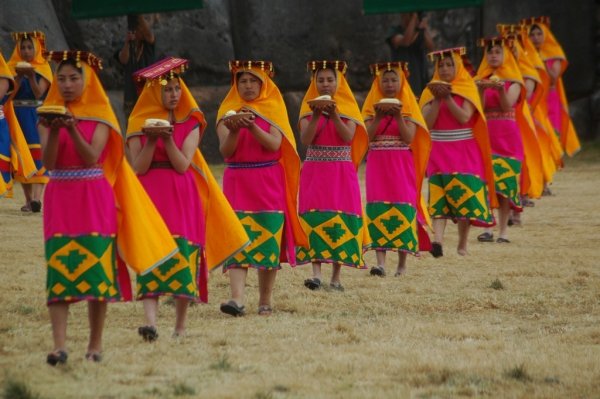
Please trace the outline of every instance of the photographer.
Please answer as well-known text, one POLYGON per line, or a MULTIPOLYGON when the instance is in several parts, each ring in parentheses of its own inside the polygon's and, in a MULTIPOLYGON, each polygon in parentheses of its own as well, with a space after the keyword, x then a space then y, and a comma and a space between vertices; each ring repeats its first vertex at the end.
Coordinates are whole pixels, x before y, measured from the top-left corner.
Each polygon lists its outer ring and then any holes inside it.
MULTIPOLYGON (((155 61, 155 37, 146 19, 141 15, 127 15, 127 29, 128 29, 123 47, 114 55, 124 67, 124 102, 123 107, 126 119, 128 118, 138 97, 135 83, 132 77, 134 72, 151 64, 155 61)), ((157 14, 152 20, 157 21, 157 14)))
POLYGON ((408 62, 409 74, 408 80, 414 93, 421 93, 429 79, 425 61, 425 56, 427 52, 434 50, 434 44, 429 29, 428 21, 422 12, 418 12, 401 14, 401 18, 400 25, 394 27, 386 40, 387 43, 390 47, 392 61, 403 61, 408 62))

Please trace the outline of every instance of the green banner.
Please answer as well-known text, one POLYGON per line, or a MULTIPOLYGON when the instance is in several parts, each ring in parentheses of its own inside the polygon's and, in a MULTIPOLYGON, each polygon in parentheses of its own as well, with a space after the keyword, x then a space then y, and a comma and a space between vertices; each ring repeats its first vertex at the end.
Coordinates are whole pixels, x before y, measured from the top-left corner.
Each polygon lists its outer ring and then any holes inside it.
POLYGON ((365 14, 403 13, 408 12, 425 11, 456 8, 475 7, 482 6, 484 0, 363 0, 363 10, 365 14))
POLYGON ((77 19, 95 18, 116 16, 132 14, 141 14, 165 12, 193 9, 199 9, 203 7, 203 0, 172 0, 168 1, 160 0, 84 0, 73 0, 72 7, 72 16, 77 19))

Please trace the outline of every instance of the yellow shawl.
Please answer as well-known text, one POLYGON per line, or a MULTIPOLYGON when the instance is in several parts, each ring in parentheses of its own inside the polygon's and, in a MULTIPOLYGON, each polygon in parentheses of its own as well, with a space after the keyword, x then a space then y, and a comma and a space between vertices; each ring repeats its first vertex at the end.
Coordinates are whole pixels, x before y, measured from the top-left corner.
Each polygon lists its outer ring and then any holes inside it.
MULTIPOLYGON (((199 194, 199 200, 202 204, 205 221, 205 250, 206 260, 208 271, 216 268, 249 244, 249 239, 244 228, 222 192, 199 149, 196 149, 191 164, 199 194)), ((140 135, 145 119, 151 118, 170 119, 169 111, 165 109, 162 103, 162 85, 150 80, 145 86, 132 111, 127 128, 127 138, 140 135)), ((183 122, 191 117, 198 121, 201 138, 207 124, 204 115, 184 82, 182 78, 178 78, 182 92, 180 100, 173 113, 176 122, 183 122)))
POLYGON ((164 222, 124 157, 123 141, 117 119, 112 109, 108 98, 96 73, 88 63, 81 60, 80 64, 82 69, 85 85, 82 96, 66 105, 55 84, 51 86, 44 104, 66 106, 78 120, 89 120, 101 122, 109 126, 110 134, 106 149, 107 156, 103 164, 104 173, 114 192, 117 208, 118 223, 117 244, 120 256, 137 274, 146 274, 176 253, 178 249, 164 222))
MULTIPOLYGON (((10 160, 11 168, 14 173, 27 177, 33 176, 37 170, 18 120, 14 111, 13 102, 10 96, 3 106, 4 116, 7 122, 10 136, 10 160)), ((9 90, 7 94, 14 92, 15 81, 9 67, 0 53, 0 77, 9 80, 9 90)), ((6 195, 10 196, 12 188, 12 179, 6 182, 0 177, 0 197, 6 195)))
POLYGON ((515 111, 515 117, 521 136, 525 155, 523 171, 524 175, 523 184, 521 188, 521 192, 528 195, 533 198, 538 198, 542 195, 544 180, 542 158, 537 138, 535 127, 526 99, 526 89, 519 65, 514 57, 510 46, 514 44, 515 40, 504 38, 494 39, 485 40, 479 43, 485 46, 485 51, 475 79, 478 80, 487 78, 493 74, 497 76, 503 81, 513 82, 519 84, 521 93, 514 107, 515 111), (494 41, 503 48, 503 63, 497 68, 492 68, 488 63, 486 57, 488 49, 488 41, 494 41))
POLYGON ((38 31, 31 32, 13 32, 11 35, 16 43, 14 50, 8 62, 10 68, 13 75, 16 75, 15 69, 17 62, 30 62, 36 73, 40 75, 50 83, 53 81, 53 74, 49 63, 43 56, 43 52, 45 49, 45 33, 38 31), (24 60, 20 53, 20 47, 23 39, 28 39, 32 41, 35 51, 33 61, 28 61, 24 60))
POLYGON ((420 190, 425 174, 431 148, 431 140, 426 123, 410 86, 406 78, 406 75, 401 67, 396 64, 385 69, 376 69, 374 79, 372 85, 363 105, 362 111, 362 115, 365 121, 372 119, 375 114, 374 104, 385 98, 381 85, 381 78, 386 70, 392 70, 400 77, 400 89, 395 97, 402 102, 402 115, 416 125, 416 132, 413 140, 410 146, 414 161, 415 167, 417 190, 417 202, 419 209, 429 225, 430 220, 428 211, 420 190))
MULTIPOLYGON (((341 116, 350 120, 356 123, 356 130, 351 145, 351 152, 353 162, 357 170, 368 149, 368 136, 361 113, 355 98, 345 77, 345 74, 338 69, 335 69, 337 77, 337 88, 336 92, 332 97, 336 103, 337 111, 341 116)), ((321 62, 316 62, 317 69, 312 73, 310 85, 302 101, 300 111, 299 120, 307 116, 313 114, 307 102, 319 96, 315 78, 321 62)))
MULTIPOLYGON (((494 176, 491 159, 491 148, 487 129, 487 125, 478 90, 473 79, 463 65, 461 53, 464 53, 464 48, 443 50, 429 54, 430 59, 435 59, 435 68, 432 80, 440 80, 438 69, 439 61, 442 57, 452 56, 455 68, 455 78, 450 82, 452 86, 451 90, 453 94, 457 95, 466 99, 474 106, 476 114, 473 129, 473 134, 482 154, 485 172, 485 176, 491 208, 498 208, 498 201, 495 192, 494 176)), ((434 96, 428 88, 425 88, 419 100, 419 105, 422 109, 425 105, 434 100, 434 96)))
POLYGON ((242 108, 247 108, 281 132, 283 138, 281 146, 281 157, 279 161, 283 168, 285 174, 286 204, 294 237, 295 245, 308 248, 308 239, 300 223, 297 203, 301 162, 296 149, 296 142, 289 121, 285 104, 280 91, 270 76, 273 71, 271 63, 258 61, 232 61, 229 66, 232 73, 231 88, 218 109, 217 118, 217 125, 219 124, 227 111, 231 110, 238 111, 242 108), (249 102, 244 100, 239 93, 237 87, 237 75, 240 71, 251 73, 258 77, 262 82, 260 94, 257 98, 249 102))

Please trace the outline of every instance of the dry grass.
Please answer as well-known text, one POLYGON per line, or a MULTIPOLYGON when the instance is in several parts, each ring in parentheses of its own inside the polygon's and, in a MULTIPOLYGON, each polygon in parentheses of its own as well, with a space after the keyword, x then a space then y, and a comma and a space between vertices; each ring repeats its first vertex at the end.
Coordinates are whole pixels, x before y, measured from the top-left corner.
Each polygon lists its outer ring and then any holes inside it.
MULTIPOLYGON (((44 295, 45 277, 41 216, 20 214, 22 195, 18 186, 13 200, 0 200, 0 274, 0 393, 7 398, 23 392, 21 398, 313 398, 317 397, 352 398, 410 397, 421 398, 477 397, 543 398, 547 397, 580 398, 600 396, 600 272, 597 259, 600 254, 600 147, 591 145, 558 174, 553 189, 556 195, 539 201, 525 212, 523 228, 510 228, 511 245, 476 243, 477 229, 471 233, 470 256, 464 259, 455 254, 456 227, 448 225, 444 257, 437 260, 426 254, 420 259, 409 259, 408 274, 401 278, 373 278, 366 271, 344 269, 342 277, 347 292, 308 292, 301 283, 310 273, 309 267, 286 268, 279 274, 274 299, 275 313, 269 319, 256 316, 257 282, 254 272, 248 282, 248 316, 237 320, 218 313, 218 303, 228 296, 227 279, 218 272, 211 275, 211 303, 190 309, 188 335, 180 339, 170 339, 175 310, 167 304, 161 308, 159 327, 161 336, 156 344, 144 344, 135 332, 144 319, 140 303, 111 304, 105 332, 104 361, 98 365, 83 361, 87 337, 86 307, 82 304, 72 306, 69 329, 70 360, 66 367, 52 368, 45 365, 45 354, 53 346, 44 295)), ((394 269, 395 255, 388 257, 388 272, 394 269)), ((370 251, 366 260, 375 261, 370 251)))

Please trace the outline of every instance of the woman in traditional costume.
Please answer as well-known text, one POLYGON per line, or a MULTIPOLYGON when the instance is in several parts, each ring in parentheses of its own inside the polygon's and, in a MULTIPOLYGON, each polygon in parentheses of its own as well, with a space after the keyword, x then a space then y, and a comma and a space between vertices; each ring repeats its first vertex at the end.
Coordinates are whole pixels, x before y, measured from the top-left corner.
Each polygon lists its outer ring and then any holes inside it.
POLYGON ((308 250, 302 249, 298 251, 299 263, 312 263, 313 277, 305 280, 304 285, 311 290, 321 288, 321 263, 332 263, 333 269, 329 286, 333 289, 343 291, 343 287, 340 281, 341 265, 364 270, 363 252, 368 244, 368 231, 364 223, 357 169, 368 148, 368 137, 359 108, 345 77, 347 65, 345 61, 310 61, 308 67, 312 74, 310 85, 302 101, 299 120, 301 142, 308 147, 301 174, 299 204, 299 210, 304 229, 309 239, 310 246, 308 250))
POLYGON ((467 255, 468 233, 471 225, 480 226, 492 226, 495 222, 490 207, 497 207, 492 168, 490 147, 485 119, 476 85, 473 79, 464 67, 461 56, 466 50, 462 47, 433 52, 428 55, 431 61, 435 62, 435 70, 433 79, 420 97, 420 105, 432 139, 432 147, 427 168, 427 174, 429 178, 429 213, 433 220, 434 239, 431 252, 434 257, 443 256, 443 239, 447 218, 458 223, 459 239, 457 249, 459 255, 467 255))
POLYGON ((14 75, 17 88, 13 99, 14 109, 36 167, 38 171, 35 175, 29 178, 20 174, 15 175, 15 179, 21 183, 25 197, 26 202, 20 209, 24 212, 41 212, 41 198, 44 186, 48 181, 48 177, 42 165, 40 138, 37 128, 38 120, 36 109, 42 104, 52 80, 52 72, 49 64, 42 54, 45 49, 45 36, 43 32, 34 31, 32 32, 15 32, 11 34, 16 43, 14 51, 8 63, 14 75))
MULTIPOLYGON (((526 150, 530 158, 530 175, 541 178, 541 166, 538 147, 533 125, 525 116, 528 111, 526 99, 526 89, 519 66, 513 55, 511 48, 514 42, 512 38, 498 37, 481 39, 478 44, 485 48, 485 53, 479 68, 476 78, 485 111, 492 153, 492 161, 494 169, 495 188, 499 203, 498 216, 499 237, 495 241, 499 243, 508 243, 508 223, 511 211, 521 212, 521 176, 526 150), (537 154, 537 159, 532 155, 537 154)), ((478 240, 484 242, 493 242, 494 238, 491 229, 487 230, 478 236, 478 240)), ((540 179, 539 184, 540 195, 543 185, 540 179)))
POLYGON ((244 61, 236 60, 229 63, 232 79, 231 89, 219 107, 217 118, 217 131, 221 153, 225 159, 226 165, 223 177, 224 192, 251 239, 250 246, 224 264, 223 271, 228 273, 231 287, 231 299, 221 304, 220 311, 233 316, 245 315, 244 296, 248 268, 257 269, 259 290, 258 315, 269 316, 272 312, 272 294, 277 272, 284 261, 293 266, 296 264, 295 246, 307 246, 307 239, 300 225, 297 213, 297 200, 300 159, 296 151, 295 141, 281 93, 271 78, 275 70, 270 61, 244 61))
POLYGON ((185 330, 186 314, 190 302, 208 300, 207 282, 209 270, 221 264, 247 244, 248 237, 221 191, 198 148, 202 136, 207 125, 203 114, 180 75, 187 68, 188 60, 169 57, 137 72, 134 77, 143 88, 129 119, 127 134, 127 143, 133 167, 146 191, 160 213, 179 248, 179 253, 147 274, 137 278, 137 298, 143 301, 147 325, 138 328, 138 332, 146 341, 151 342, 157 338, 157 316, 160 296, 166 295, 174 297, 176 315, 174 336, 181 336, 185 330))
POLYGON ((528 26, 529 36, 546 66, 550 79, 550 84, 546 99, 548 115, 563 148, 567 155, 572 156, 576 154, 580 149, 580 142, 570 117, 568 103, 562 79, 562 77, 568 65, 568 61, 563 50, 550 29, 550 17, 533 17, 520 21, 524 24, 528 26))
POLYGON ((51 177, 44 194, 45 211, 43 215, 47 271, 47 300, 54 340, 54 351, 48 354, 47 362, 53 366, 67 361, 66 339, 67 323, 70 303, 87 300, 90 331, 86 360, 101 361, 102 335, 108 302, 131 299, 130 279, 124 263, 140 274, 147 273, 177 252, 177 247, 163 221, 124 157, 123 142, 116 117, 96 72, 101 66, 100 62, 93 54, 80 51, 49 52, 48 57, 58 63, 52 85, 43 106, 37 109, 41 116, 39 130, 42 147, 42 160, 51 177))
POLYGON ((14 75, 0 52, 0 197, 12 197, 13 178, 13 174, 18 174, 23 176, 30 177, 35 174, 37 170, 28 148, 27 143, 16 116, 13 105, 12 96, 15 86, 14 75))
POLYGON ((371 268, 370 275, 384 276, 386 251, 398 251, 398 261, 395 277, 405 273, 407 254, 418 255, 420 250, 430 251, 431 245, 426 229, 427 210, 421 196, 421 187, 431 146, 431 140, 420 109, 406 77, 408 70, 404 62, 388 62, 371 65, 370 69, 375 78, 365 101, 362 111, 370 141, 366 170, 366 190, 367 200, 366 211, 369 233, 373 243, 371 249, 376 251, 377 265, 371 268))

